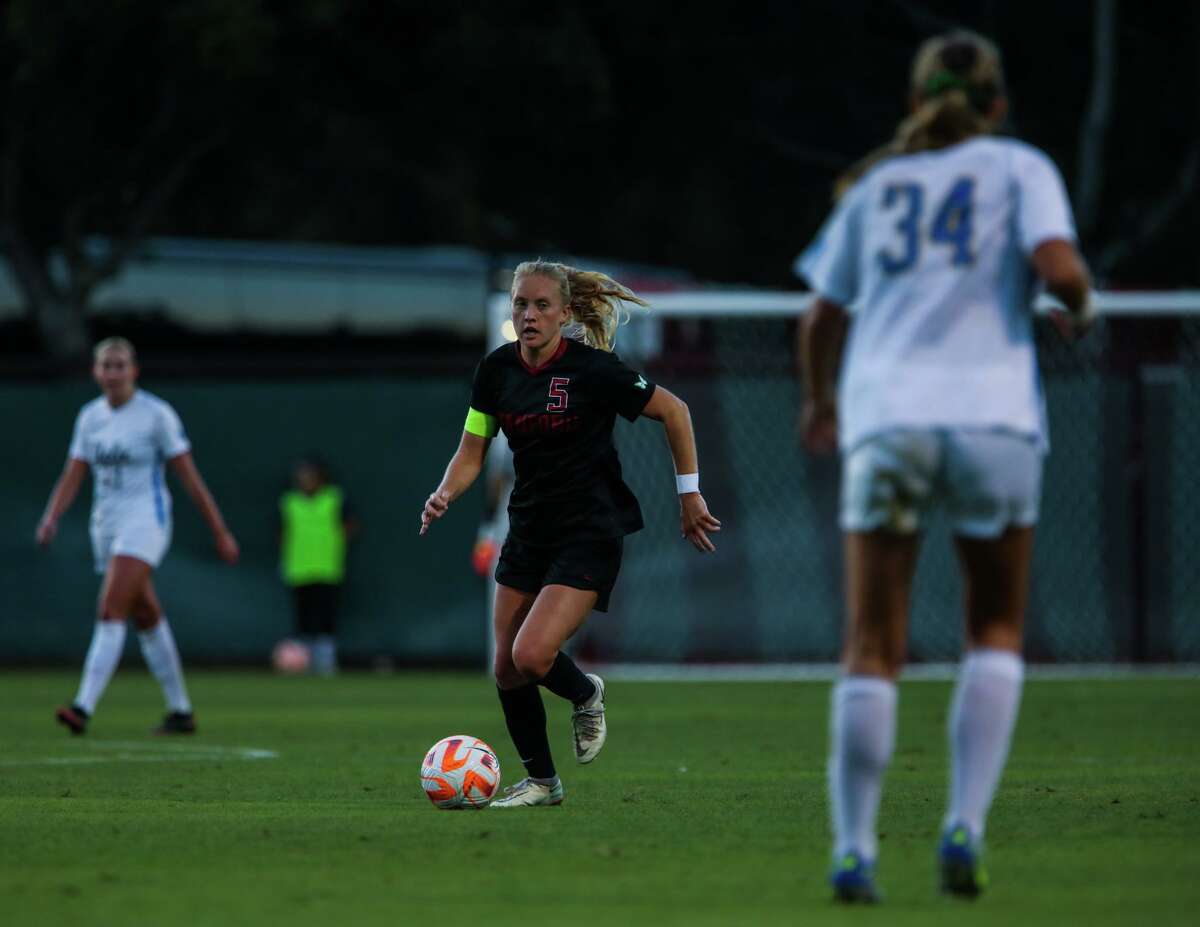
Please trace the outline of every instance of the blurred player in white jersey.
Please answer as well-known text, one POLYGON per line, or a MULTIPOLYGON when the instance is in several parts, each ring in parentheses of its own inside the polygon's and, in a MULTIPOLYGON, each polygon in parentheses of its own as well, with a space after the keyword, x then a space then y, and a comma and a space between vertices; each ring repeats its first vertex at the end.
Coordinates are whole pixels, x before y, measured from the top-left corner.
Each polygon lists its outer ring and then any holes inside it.
POLYGON ((171 497, 164 480, 164 462, 169 462, 211 529, 219 557, 232 565, 238 560, 238 546, 192 460, 191 447, 177 414, 168 403, 136 387, 138 368, 133 346, 123 338, 108 338, 95 346, 93 375, 103 394, 85 405, 77 417, 66 466, 56 484, 36 532, 37 543, 47 545, 55 538, 59 518, 71 505, 89 468, 95 477, 90 528, 97 573, 104 576, 99 598, 97 621, 74 703, 56 709, 56 719, 76 734, 83 733, 119 661, 124 646, 127 620, 135 622, 144 659, 163 689, 168 711, 156 734, 193 734, 195 723, 174 638, 159 603, 151 576, 165 555, 171 540, 171 497))
POLYGON ((963 576, 966 651, 950 715, 951 788, 939 852, 943 891, 966 897, 978 895, 987 880, 980 860, 985 817, 1006 760, 1023 678, 1022 633, 1047 431, 1034 342, 1032 305, 1039 281, 1068 308, 1056 320, 1065 333, 1084 330, 1090 319, 1088 271, 1077 250, 1069 204, 1059 172, 1043 153, 1025 143, 990 136, 1007 112, 999 54, 991 43, 972 33, 955 33, 923 43, 912 66, 911 115, 899 127, 894 140, 855 169, 832 216, 795 267, 818 295, 800 330, 805 397, 802 428, 810 450, 843 453, 841 523, 845 536, 848 623, 842 677, 832 692, 829 778, 835 839, 832 888, 841 901, 875 901, 876 817, 883 777, 895 743, 897 677, 905 660, 909 602, 922 525, 933 502, 948 512, 963 576))

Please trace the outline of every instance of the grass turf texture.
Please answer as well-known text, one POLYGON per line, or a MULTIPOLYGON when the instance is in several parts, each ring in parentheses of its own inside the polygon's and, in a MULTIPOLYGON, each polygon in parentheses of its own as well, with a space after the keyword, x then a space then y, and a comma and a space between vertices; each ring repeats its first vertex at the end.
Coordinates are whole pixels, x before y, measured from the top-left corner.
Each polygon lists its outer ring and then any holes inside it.
POLYGON ((567 790, 561 809, 440 813, 419 790, 418 764, 429 744, 450 733, 472 733, 499 751, 506 784, 521 776, 491 685, 483 676, 417 675, 284 679, 255 674, 190 674, 201 734, 192 739, 154 739, 146 732, 161 714, 158 689, 147 676, 127 671, 116 677, 87 736, 74 739, 52 722, 52 707, 75 689, 75 674, 7 673, 0 683, 0 920, 9 925, 42 924, 406 924, 426 915, 446 924, 881 924, 1191 924, 1200 903, 1195 836, 1200 827, 1200 683, 1183 679, 1028 683, 1012 759, 993 810, 988 840, 993 887, 977 904, 941 899, 935 892, 934 850, 944 803, 946 683, 903 684, 899 741, 880 814, 882 909, 835 908, 825 886, 828 846, 824 773, 827 683, 611 683, 609 698, 610 743, 594 765, 577 768, 571 757, 567 705, 547 695, 552 738, 567 790), (214 750, 217 745, 277 751, 276 759, 241 759, 214 750))

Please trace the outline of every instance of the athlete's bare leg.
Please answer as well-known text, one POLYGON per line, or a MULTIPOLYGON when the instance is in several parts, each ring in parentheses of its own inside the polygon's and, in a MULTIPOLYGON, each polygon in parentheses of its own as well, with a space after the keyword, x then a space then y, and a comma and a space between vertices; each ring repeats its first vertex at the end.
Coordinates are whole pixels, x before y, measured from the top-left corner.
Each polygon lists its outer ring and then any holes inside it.
POLYGON ((847 622, 842 662, 848 675, 885 677, 894 681, 905 662, 910 596, 920 543, 919 535, 893 533, 881 530, 870 532, 847 532, 844 541, 846 577, 847 622))
POLYGON ((155 733, 172 734, 192 734, 196 729, 177 646, 168 622, 164 620, 163 611, 155 589, 149 564, 142 564, 146 569, 127 614, 137 628, 139 644, 147 666, 162 688, 169 713, 155 733))
POLYGON ((835 834, 835 886, 838 879, 868 879, 861 890, 874 898, 868 875, 878 852, 876 819, 884 775, 894 749, 897 695, 895 681, 905 661, 910 595, 920 541, 919 536, 881 531, 849 532, 845 535, 847 622, 843 655, 844 674, 832 692, 829 782, 835 834))
POLYGON ((526 678, 515 662, 516 642, 538 597, 537 593, 526 592, 498 584, 493 613, 496 648, 494 672, 507 729, 529 777, 506 790, 505 796, 494 803, 496 807, 523 806, 527 804, 556 804, 562 802, 562 788, 557 777, 546 730, 546 715, 537 680, 526 678))
MULTIPOLYGON (((576 704, 572 723, 576 730, 576 755, 580 754, 577 716, 600 717, 591 727, 603 728, 603 687, 585 677, 570 659, 560 653, 561 646, 573 635, 596 604, 598 593, 550 584, 534 595, 499 585, 494 610, 496 641, 496 679, 508 729, 530 778, 512 786, 494 806, 499 808, 561 803, 563 791, 554 766, 546 732, 546 715, 540 692, 540 685, 576 704)), ((581 761, 590 761, 603 745, 602 733, 597 742, 581 761)))
POLYGON ((1021 650, 1025 610, 1027 605, 1034 529, 1010 527, 996 539, 955 538, 964 580, 964 603, 967 649, 951 706, 949 729, 951 761, 950 803, 944 821, 945 833, 941 850, 943 888, 952 893, 974 896, 983 888, 979 867, 979 843, 983 838, 987 813, 1007 759, 1011 737, 1017 718, 1024 671, 1021 650))
POLYGON ((1025 614, 1028 601, 1034 528, 1010 527, 998 539, 975 539, 956 537, 955 542, 964 578, 964 607, 966 626, 966 639, 970 648, 985 648, 1020 652, 1025 614))
POLYGON ((120 660, 126 637, 126 621, 133 615, 136 603, 140 601, 151 572, 149 564, 129 556, 114 556, 109 562, 102 584, 97 605, 97 622, 85 661, 78 691, 71 705, 58 707, 56 719, 77 734, 83 733, 120 660))
POLYGON ((154 587, 152 575, 148 575, 138 597, 133 604, 130 616, 139 631, 147 631, 152 629, 158 624, 162 617, 163 611, 154 587))
POLYGON ((131 617, 135 604, 141 599, 152 572, 151 566, 143 560, 123 555, 118 555, 111 558, 101 588, 98 604, 98 620, 126 620, 131 617))
POLYGON ((598 599, 598 592, 559 585, 547 585, 540 591, 518 630, 511 650, 513 667, 528 681, 540 680, 549 673, 564 643, 573 636, 593 609, 598 599))
POLYGON ((503 690, 514 689, 524 685, 529 681, 516 668, 513 661, 514 642, 537 597, 537 593, 526 592, 502 585, 497 585, 493 613, 495 644, 494 676, 498 687, 503 690))

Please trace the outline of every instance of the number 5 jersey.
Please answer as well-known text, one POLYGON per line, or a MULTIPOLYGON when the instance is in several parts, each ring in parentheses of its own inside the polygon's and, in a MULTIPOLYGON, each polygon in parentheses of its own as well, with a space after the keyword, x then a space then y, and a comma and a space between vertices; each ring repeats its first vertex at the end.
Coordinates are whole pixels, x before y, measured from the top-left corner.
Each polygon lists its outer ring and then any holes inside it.
POLYGON ((515 343, 506 344, 486 356, 476 369, 465 430, 489 439, 502 429, 512 449, 515 479, 509 503, 510 534, 523 543, 548 546, 621 537, 642 529, 643 521, 637 500, 622 479, 622 468, 612 439, 616 414, 635 421, 652 396, 656 386, 613 354, 564 337, 555 354, 537 368, 528 366, 515 343))

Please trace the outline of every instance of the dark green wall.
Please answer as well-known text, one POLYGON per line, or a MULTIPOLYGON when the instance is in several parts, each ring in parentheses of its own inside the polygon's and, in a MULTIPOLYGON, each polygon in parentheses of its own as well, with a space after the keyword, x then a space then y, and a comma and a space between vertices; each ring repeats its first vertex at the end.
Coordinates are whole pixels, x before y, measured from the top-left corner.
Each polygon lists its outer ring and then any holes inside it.
MULTIPOLYGON (((468 396, 466 383, 450 380, 357 380, 143 384, 176 407, 192 440, 197 463, 242 545, 242 562, 232 569, 216 559, 207 529, 181 487, 170 477, 175 506, 175 542, 155 581, 186 660, 221 662, 261 661, 291 626, 290 603, 278 575, 275 520, 276 502, 294 456, 316 449, 327 457, 361 515, 364 530, 352 549, 340 634, 344 654, 364 660, 382 655, 403 661, 482 664, 485 645, 483 582, 466 568, 483 501, 478 487, 456 504, 452 514, 425 538, 418 538, 418 513, 457 444, 468 396)), ((87 649, 98 586, 87 531, 91 486, 87 484, 48 551, 35 547, 33 531, 64 460, 76 411, 96 393, 90 382, 51 385, 7 385, 0 389, 0 601, 0 663, 79 660, 87 649)))
MULTIPOLYGON (((343 655, 361 662, 383 657, 403 662, 483 666, 486 644, 485 585, 467 566, 483 500, 477 487, 426 538, 418 539, 418 512, 457 444, 468 396, 466 378, 146 384, 177 407, 193 440, 197 461, 243 545, 243 562, 234 569, 220 563, 192 503, 175 486, 175 543, 155 577, 188 662, 261 662, 291 626, 290 602, 277 574, 275 506, 292 458, 312 449, 327 455, 363 518, 364 531, 352 552, 341 632, 343 655)), ((628 480, 642 504, 648 528, 629 540, 612 611, 591 619, 575 644, 584 656, 602 660, 834 660, 842 624, 840 539, 836 527, 837 463, 802 454, 791 420, 799 389, 788 371, 743 376, 674 376, 665 381, 693 406, 708 502, 725 523, 715 556, 701 558, 680 541, 671 465, 661 427, 648 420, 618 423, 617 439, 628 480)), ((1198 659, 1197 498, 1194 487, 1200 441, 1200 378, 1188 366, 1150 381, 1102 372, 1103 353, 1115 343, 1096 333, 1081 347, 1044 352, 1053 449, 1047 461, 1028 618, 1027 652, 1033 659, 1075 661, 1198 659)), ((74 413, 95 392, 89 383, 0 386, 0 664, 79 661, 87 649, 97 588, 86 529, 90 490, 86 488, 49 551, 35 548, 32 532, 65 456, 74 413)), ((943 520, 933 519, 914 589, 910 653, 915 660, 953 660, 961 647, 961 587, 943 520)))

